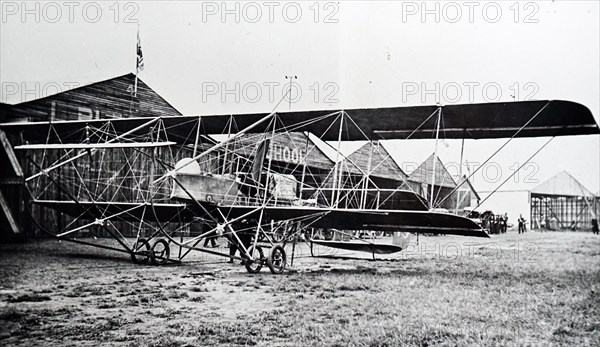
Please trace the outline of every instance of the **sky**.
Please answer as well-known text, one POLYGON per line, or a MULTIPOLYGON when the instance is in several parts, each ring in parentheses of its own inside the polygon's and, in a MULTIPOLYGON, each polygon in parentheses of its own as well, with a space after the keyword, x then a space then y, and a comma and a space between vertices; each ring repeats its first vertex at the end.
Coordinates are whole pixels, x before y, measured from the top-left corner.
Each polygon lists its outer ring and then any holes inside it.
MULTIPOLYGON (((139 30, 144 59, 144 68, 139 77, 184 114, 246 113, 279 110, 349 109, 353 108, 543 99, 571 100, 587 106, 598 120, 600 112, 599 3, 595 1, 493 2, 350 1, 342 2, 238 2, 234 1, 46 2, 0 1, 0 68, 1 102, 15 103, 135 71, 137 34, 139 30), (291 76, 293 101, 278 103, 289 89, 291 76)), ((510 179, 501 189, 530 189, 562 170, 567 170, 593 192, 600 190, 600 136, 556 138, 518 175, 510 179)), ((515 139, 472 178, 477 190, 493 190, 549 139, 515 139)), ((386 147, 408 172, 434 152, 435 140, 387 141, 386 147)), ((471 172, 507 140, 465 140, 462 173, 471 172)), ((444 139, 438 143, 439 157, 458 173, 462 141, 444 139)), ((345 145, 347 153, 358 145, 345 145)))

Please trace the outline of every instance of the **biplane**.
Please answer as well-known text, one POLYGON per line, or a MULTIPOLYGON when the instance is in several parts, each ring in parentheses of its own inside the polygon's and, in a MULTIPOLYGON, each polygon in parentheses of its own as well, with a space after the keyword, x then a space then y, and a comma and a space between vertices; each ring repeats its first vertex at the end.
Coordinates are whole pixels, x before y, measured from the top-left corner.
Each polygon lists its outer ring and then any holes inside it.
POLYGON ((243 261, 248 272, 257 273, 265 264, 274 273, 282 273, 288 265, 289 244, 301 238, 322 246, 381 254, 390 254, 403 250, 399 244, 384 244, 356 236, 351 231, 374 231, 387 234, 401 232, 489 237, 479 225, 467 217, 438 211, 439 201, 423 197, 404 183, 392 189, 381 189, 371 176, 378 163, 370 163, 366 166, 346 161, 353 174, 337 160, 331 169, 316 170, 306 164, 315 148, 292 141, 294 134, 309 134, 329 143, 341 157, 340 146, 344 141, 366 141, 372 143, 382 140, 439 138, 440 130, 446 139, 507 139, 507 143, 519 137, 549 137, 596 134, 600 132, 592 114, 584 105, 566 101, 526 101, 478 104, 284 112, 223 115, 154 117, 13 123, 0 124, 0 129, 10 135, 16 155, 27 173, 25 181, 33 224, 53 237, 130 254, 134 262, 160 264, 182 261, 192 250, 243 261), (202 245, 202 241, 222 236, 239 247, 240 257, 202 245), (297 144, 294 148, 277 156, 272 155, 275 137, 297 144), (315 231, 334 231, 345 236, 339 240, 316 238, 315 231), (103 242, 106 237, 113 237, 117 245, 103 242))

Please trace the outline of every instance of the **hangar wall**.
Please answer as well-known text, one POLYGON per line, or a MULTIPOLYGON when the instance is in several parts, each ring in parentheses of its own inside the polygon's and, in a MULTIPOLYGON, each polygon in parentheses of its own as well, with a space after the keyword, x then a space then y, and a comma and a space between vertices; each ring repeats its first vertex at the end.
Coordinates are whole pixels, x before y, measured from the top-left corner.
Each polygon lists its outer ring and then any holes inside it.
MULTIPOLYGON (((134 94, 135 75, 130 73, 121 76, 83 86, 45 97, 12 105, 3 104, 0 108, 0 122, 7 122, 104 119, 135 117, 177 116, 182 114, 141 80, 137 84, 137 93, 134 94)), ((22 178, 18 185, 13 184, 14 175, 0 171, 0 191, 10 210, 24 230, 23 237, 42 236, 31 221, 35 220, 41 224, 50 225, 55 223, 67 225, 71 219, 47 208, 37 207, 28 208, 24 202, 32 198, 24 193, 22 178)), ((39 170, 32 162, 40 163, 43 156, 46 164, 52 161, 52 154, 46 154, 44 150, 30 153, 32 159, 28 161, 26 153, 17 153, 18 163, 23 172, 23 176, 28 177, 39 170)), ((103 157, 103 161, 116 170, 125 166, 128 157, 132 156, 133 150, 127 149, 120 152, 115 150, 107 157, 103 157)), ((41 182, 42 186, 48 185, 49 189, 37 198, 70 200, 63 193, 46 182, 41 182)), ((91 172, 98 169, 95 165, 99 159, 85 156, 77 160, 77 166, 91 172)), ((117 194, 131 195, 133 185, 106 189, 103 194, 108 199, 117 194)), ((79 190, 66 179, 60 184, 79 198, 79 190)), ((74 175, 75 170, 73 166, 65 166, 59 170, 62 178, 74 175)), ((12 145, 21 144, 21 139, 14 135, 8 139, 12 145)), ((147 170, 142 162, 139 167, 132 168, 135 172, 147 170)), ((3 227, 0 236, 12 237, 12 233, 4 232, 8 228, 3 227)), ((126 225, 118 225, 126 232, 133 227, 126 225)), ((0 218, 0 224, 4 226, 4 218, 0 218)), ((55 150, 53 155, 59 155, 55 150)))

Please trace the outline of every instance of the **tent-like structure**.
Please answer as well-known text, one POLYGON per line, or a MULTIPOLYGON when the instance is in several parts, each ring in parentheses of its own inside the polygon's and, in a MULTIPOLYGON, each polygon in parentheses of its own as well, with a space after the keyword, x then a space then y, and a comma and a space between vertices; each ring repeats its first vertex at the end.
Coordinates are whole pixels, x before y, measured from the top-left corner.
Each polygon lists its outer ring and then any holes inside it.
POLYGON ((372 207, 379 206, 379 208, 390 209, 400 208, 398 190, 404 189, 408 175, 403 171, 380 141, 375 140, 365 143, 347 155, 337 155, 326 147, 332 147, 324 142, 315 142, 330 158, 334 163, 337 159, 337 170, 332 170, 324 182, 331 189, 340 180, 339 185, 343 190, 344 194, 340 206, 347 207, 372 207))
POLYGON ((431 201, 432 186, 432 180, 435 179, 433 183, 433 197, 434 205, 448 210, 454 210, 456 201, 452 198, 446 198, 449 194, 450 196, 458 185, 439 157, 434 154, 432 154, 416 169, 408 176, 408 185, 411 189, 427 199, 429 201, 431 201), (435 178, 433 177, 435 169, 435 178))
POLYGON ((555 230, 565 230, 590 229, 592 219, 597 217, 600 212, 598 197, 586 188, 576 179, 566 171, 562 171, 553 177, 534 188, 530 193, 532 228, 539 229, 544 225, 546 229, 555 230))
POLYGON ((346 178, 354 187, 362 185, 364 188, 368 188, 369 192, 363 199, 368 206, 368 201, 380 202, 376 204, 390 209, 399 208, 398 196, 395 194, 396 190, 401 188, 405 183, 408 176, 400 167, 380 141, 374 141, 366 143, 344 159, 342 162, 342 169, 346 173, 346 178), (364 180, 367 175, 368 180, 364 180))
POLYGON ((464 214, 465 209, 474 206, 478 206, 481 200, 480 194, 476 191, 471 182, 465 174, 459 182, 459 188, 453 193, 455 206, 453 212, 457 214, 464 214))

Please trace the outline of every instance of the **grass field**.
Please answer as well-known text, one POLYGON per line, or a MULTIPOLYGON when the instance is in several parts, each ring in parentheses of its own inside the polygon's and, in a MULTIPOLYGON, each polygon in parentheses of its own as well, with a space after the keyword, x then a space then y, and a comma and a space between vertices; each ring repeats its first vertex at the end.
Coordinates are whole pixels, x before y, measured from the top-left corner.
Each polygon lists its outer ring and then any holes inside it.
POLYGON ((600 237, 587 233, 530 233, 523 235, 510 233, 487 240, 455 237, 424 237, 400 254, 387 260, 315 259, 307 256, 307 247, 299 247, 293 270, 281 275, 272 275, 265 269, 258 275, 247 274, 242 266, 206 258, 194 258, 184 264, 160 267, 133 265, 126 256, 63 242, 43 241, 22 245, 0 244, 0 345, 96 345, 100 343, 128 346, 243 345, 280 345, 299 346, 314 345, 397 346, 531 345, 600 346, 600 237))

